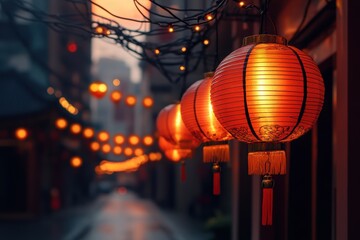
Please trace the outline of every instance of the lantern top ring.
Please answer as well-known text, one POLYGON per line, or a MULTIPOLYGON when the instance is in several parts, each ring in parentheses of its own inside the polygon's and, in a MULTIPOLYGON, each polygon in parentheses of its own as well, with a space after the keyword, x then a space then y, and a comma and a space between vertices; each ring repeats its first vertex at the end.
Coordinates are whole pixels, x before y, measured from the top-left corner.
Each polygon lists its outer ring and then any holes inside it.
POLYGON ((205 73, 204 74, 204 78, 211 77, 215 76, 214 75, 214 72, 207 72, 205 73))
POLYGON ((281 36, 268 34, 260 34, 258 35, 252 35, 244 38, 243 41, 243 46, 250 45, 250 44, 267 43, 276 43, 280 44, 287 45, 287 39, 281 36))

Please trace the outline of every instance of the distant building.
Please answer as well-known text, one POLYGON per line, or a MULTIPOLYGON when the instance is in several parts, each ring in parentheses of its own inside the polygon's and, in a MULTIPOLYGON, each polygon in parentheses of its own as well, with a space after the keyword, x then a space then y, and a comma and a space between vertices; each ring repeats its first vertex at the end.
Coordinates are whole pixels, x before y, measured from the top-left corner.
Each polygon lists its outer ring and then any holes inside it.
MULTIPOLYGON (((12 1, 2 2, 0 13, 0 26, 6 34, 0 34, 0 75, 2 87, 0 89, 0 158, 2 162, 0 173, 0 216, 31 216, 57 210, 86 200, 91 194, 90 189, 94 174, 93 162, 95 158, 90 156, 90 152, 81 135, 72 135, 68 129, 61 131, 55 128, 55 121, 59 116, 67 119, 69 125, 75 122, 86 125, 89 119, 89 99, 88 94, 84 94, 90 80, 90 35, 86 34, 81 37, 69 31, 63 31, 59 33, 52 31, 43 23, 31 22, 15 17, 14 13, 21 14, 27 14, 14 6, 12 1), (73 169, 70 164, 70 158, 75 155, 89 159, 78 169, 73 169), (78 114, 71 114, 58 104, 62 96, 77 109, 78 114), (18 127, 26 128, 28 135, 24 140, 17 139, 14 134, 18 127)), ((65 1, 49 1, 35 0, 31 2, 40 10, 55 14, 77 12, 89 13, 89 3, 81 3, 74 5, 65 1)), ((81 21, 90 21, 91 16, 87 14, 88 18, 81 21)))

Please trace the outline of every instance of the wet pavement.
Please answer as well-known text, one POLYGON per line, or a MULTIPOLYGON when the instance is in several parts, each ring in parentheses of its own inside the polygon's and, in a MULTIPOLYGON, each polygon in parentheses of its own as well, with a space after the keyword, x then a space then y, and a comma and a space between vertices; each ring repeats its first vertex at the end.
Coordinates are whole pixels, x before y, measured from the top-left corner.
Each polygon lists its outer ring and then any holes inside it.
POLYGON ((173 213, 160 210, 157 206, 150 201, 138 198, 133 193, 121 193, 115 192, 105 196, 99 197, 97 200, 89 204, 71 209, 65 210, 47 217, 35 220, 25 221, 0 222, 0 239, 9 240, 116 240, 206 240, 211 239, 211 235, 203 230, 201 224, 178 214, 173 213))

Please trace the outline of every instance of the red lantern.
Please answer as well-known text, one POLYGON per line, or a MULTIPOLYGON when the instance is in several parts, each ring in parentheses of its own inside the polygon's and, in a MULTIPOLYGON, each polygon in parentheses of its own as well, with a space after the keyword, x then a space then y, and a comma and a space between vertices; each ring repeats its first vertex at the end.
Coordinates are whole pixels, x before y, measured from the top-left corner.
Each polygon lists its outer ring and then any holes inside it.
POLYGON ((110 100, 114 103, 116 104, 120 102, 122 97, 121 91, 117 90, 113 90, 110 95, 110 100))
MULTIPOLYGON (((167 141, 176 146, 177 149, 188 149, 192 150, 199 146, 200 142, 195 138, 192 135, 186 127, 183 122, 180 107, 181 109, 180 102, 176 104, 171 104, 162 109, 159 114, 156 122, 159 135, 165 138, 167 141)), ((182 180, 185 181, 185 169, 184 160, 182 165, 181 172, 182 180)))
POLYGON ((178 146, 181 148, 190 149, 194 149, 199 146, 200 142, 195 138, 193 136, 186 127, 183 122, 180 107, 181 109, 180 102, 176 104, 171 104, 162 109, 159 114, 156 122, 159 135, 163 137, 168 141, 173 144, 178 146))
POLYGON ((295 47, 288 46, 285 38, 272 35, 257 35, 244 38, 244 46, 234 51, 223 60, 216 70, 211 87, 211 99, 216 117, 225 129, 231 133, 236 139, 246 142, 287 142, 299 137, 312 128, 321 110, 324 98, 324 83, 316 63, 310 57, 295 47))
POLYGON ((205 79, 196 82, 187 89, 181 100, 181 112, 184 123, 191 133, 198 139, 203 142, 208 144, 203 147, 203 161, 213 163, 213 193, 216 195, 220 194, 220 169, 219 162, 224 162, 229 161, 229 148, 228 144, 220 141, 226 141, 232 139, 232 137, 221 125, 216 118, 211 105, 210 96, 211 81, 213 76, 213 72, 205 74, 205 79))
POLYGON ((103 82, 101 81, 95 81, 91 83, 89 87, 89 91, 91 95, 99 99, 105 96, 108 89, 107 85, 103 82))
MULTIPOLYGON (((317 119, 322 107, 324 98, 324 84, 319 69, 311 57, 294 47, 287 45, 286 39, 272 35, 256 35, 245 38, 243 46, 230 54, 222 61, 216 70, 211 87, 211 99, 216 117, 225 129, 231 133, 238 140, 250 143, 273 143, 286 142, 296 139, 311 129, 317 119)), ((249 153, 249 169, 254 169, 253 173, 266 175, 263 180, 263 212, 262 225, 272 225, 272 192, 273 182, 270 175, 272 169, 276 175, 284 173, 286 161, 284 153, 267 151, 263 153, 257 153, 253 156, 249 153)), ((262 146, 259 150, 265 150, 262 146)))

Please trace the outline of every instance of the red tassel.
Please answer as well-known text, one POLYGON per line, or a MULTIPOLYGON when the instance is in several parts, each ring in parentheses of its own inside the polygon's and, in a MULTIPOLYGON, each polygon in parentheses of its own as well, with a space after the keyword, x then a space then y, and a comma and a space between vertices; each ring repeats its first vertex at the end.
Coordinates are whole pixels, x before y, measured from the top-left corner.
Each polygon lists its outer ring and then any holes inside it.
POLYGON ((264 226, 268 225, 272 225, 273 204, 273 186, 274 184, 271 176, 269 175, 265 175, 262 182, 262 189, 263 187, 262 194, 263 192, 262 201, 262 225, 264 226))
POLYGON ((263 188, 263 192, 262 209, 262 225, 272 225, 272 219, 273 201, 273 189, 271 188, 263 188))
POLYGON ((220 172, 213 172, 213 195, 220 195, 221 190, 220 189, 220 172))
POLYGON ((181 182, 185 182, 186 180, 186 171, 185 164, 186 163, 182 162, 181 169, 181 182))

